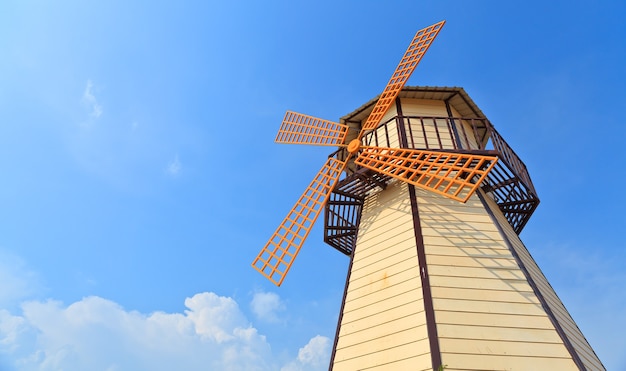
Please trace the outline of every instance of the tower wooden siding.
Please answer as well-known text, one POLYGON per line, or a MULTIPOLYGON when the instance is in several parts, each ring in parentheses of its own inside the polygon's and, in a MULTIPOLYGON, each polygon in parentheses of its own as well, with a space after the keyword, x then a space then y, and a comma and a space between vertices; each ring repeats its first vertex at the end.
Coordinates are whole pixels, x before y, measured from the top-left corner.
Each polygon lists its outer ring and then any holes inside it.
POLYGON ((589 370, 604 370, 604 367, 588 342, 566 309, 532 257, 523 243, 507 222, 503 215, 499 211, 497 205, 491 199, 487 199, 489 208, 493 210, 500 226, 506 235, 508 240, 519 256, 539 290, 546 300, 549 307, 585 366, 589 370))
POLYGON ((465 205, 427 191, 417 190, 420 218, 430 278, 442 363, 448 365, 446 370, 479 370, 516 369, 520 370, 543 369, 547 366, 560 370, 578 369, 536 296, 499 231, 478 196, 474 195, 465 205), (492 319, 493 314, 498 316, 497 320, 492 319))
MULTIPOLYGON (((571 318, 530 255, 497 206, 486 194, 474 195, 464 204, 416 187, 418 211, 423 245, 418 247, 408 187, 404 182, 391 182, 385 190, 368 195, 364 204, 338 331, 332 370, 384 369, 395 370, 431 370, 435 367, 431 353, 417 250, 423 249, 426 256, 439 349, 445 370, 537 370, 542 369, 575 370, 579 369, 555 326, 527 278, 525 268, 584 364, 590 370, 604 370, 603 366, 571 318)), ((403 116, 425 116, 448 117, 444 101, 401 98, 403 116)), ((398 134, 389 132, 391 146, 399 146, 398 134)), ((385 122, 398 114, 393 106, 381 121, 385 122)), ((429 141, 438 139, 436 132, 432 129, 425 132, 429 141)), ((444 147, 452 148, 452 142, 443 141, 444 147)), ((477 143, 471 143, 471 148, 478 148, 477 143)), ((451 107, 454 116, 461 116, 451 107)))
MULTIPOLYGON (((463 206, 452 200, 418 188, 417 194, 433 299, 442 362, 448 370, 518 369, 523 370, 551 367, 558 370, 578 369, 512 255, 479 199, 475 196, 463 206)), ((335 357, 334 370, 354 370, 366 368, 426 370, 432 369, 411 211, 406 184, 398 182, 367 199, 361 222, 358 246, 355 252, 335 357)))
POLYGON ((430 369, 431 361, 422 294, 411 208, 406 185, 394 185, 392 192, 383 192, 373 195, 366 200, 361 220, 358 252, 354 255, 335 355, 333 370, 357 370, 375 366, 398 370, 405 369, 430 369))

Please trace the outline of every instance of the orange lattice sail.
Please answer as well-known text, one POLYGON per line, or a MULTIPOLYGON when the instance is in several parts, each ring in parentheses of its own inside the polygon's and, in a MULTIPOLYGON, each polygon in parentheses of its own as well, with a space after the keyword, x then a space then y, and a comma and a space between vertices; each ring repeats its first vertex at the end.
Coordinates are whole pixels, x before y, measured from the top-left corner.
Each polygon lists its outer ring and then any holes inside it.
POLYGON ((290 111, 287 111, 280 128, 275 141, 279 143, 336 146, 343 144, 348 130, 348 126, 338 123, 290 111))
POLYGON ((383 174, 462 202, 466 202, 485 178, 497 161, 497 156, 483 155, 438 151, 377 147, 361 147, 361 152, 355 160, 356 164, 376 171, 383 174))
POLYGON ((385 113, 393 103, 400 92, 413 72, 415 68, 445 23, 445 21, 442 21, 417 32, 393 74, 371 113, 363 126, 360 137, 368 131, 377 127, 385 113))
POLYGON ((304 192, 253 262, 253 267, 279 287, 282 282, 310 231, 320 212, 323 208, 338 179, 346 163, 330 157, 304 192))

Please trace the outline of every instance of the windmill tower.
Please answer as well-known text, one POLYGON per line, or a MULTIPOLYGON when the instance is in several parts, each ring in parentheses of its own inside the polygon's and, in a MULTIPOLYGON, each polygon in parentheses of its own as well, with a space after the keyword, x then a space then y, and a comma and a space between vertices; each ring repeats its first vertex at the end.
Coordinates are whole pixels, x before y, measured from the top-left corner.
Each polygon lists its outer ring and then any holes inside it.
POLYGON ((526 167, 462 88, 405 87, 405 83, 445 22, 440 22, 417 33, 383 93, 336 123, 288 111, 277 136, 276 142, 338 146, 254 261, 252 266, 277 285, 281 284, 317 217, 324 209, 326 242, 351 258, 330 367, 334 370, 384 369, 397 370, 604 370, 603 366, 518 236, 539 202, 526 167))

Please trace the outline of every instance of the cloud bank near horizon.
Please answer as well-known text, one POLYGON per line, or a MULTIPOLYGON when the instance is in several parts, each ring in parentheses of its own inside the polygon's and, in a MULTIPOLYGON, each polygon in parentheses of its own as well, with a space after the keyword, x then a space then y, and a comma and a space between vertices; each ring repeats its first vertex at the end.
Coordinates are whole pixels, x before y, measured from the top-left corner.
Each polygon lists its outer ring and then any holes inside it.
POLYGON ((13 314, 6 310, 0 310, 0 370, 75 370, 96 369, 109 371, 136 369, 165 370, 179 369, 260 370, 321 370, 327 368, 330 351, 330 339, 317 335, 300 348, 297 356, 288 360, 274 354, 266 338, 250 323, 233 298, 221 296, 211 292, 203 292, 186 299, 184 313, 156 312, 149 314, 126 310, 115 302, 96 296, 87 297, 66 306, 55 300, 23 302, 20 314, 13 314))

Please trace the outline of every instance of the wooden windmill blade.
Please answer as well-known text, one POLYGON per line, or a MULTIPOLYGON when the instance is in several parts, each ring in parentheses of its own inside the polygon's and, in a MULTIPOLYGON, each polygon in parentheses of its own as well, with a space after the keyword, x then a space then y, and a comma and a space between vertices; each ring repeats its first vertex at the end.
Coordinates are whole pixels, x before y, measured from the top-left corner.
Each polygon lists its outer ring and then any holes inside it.
POLYGON ((309 233, 345 167, 345 163, 330 156, 324 165, 301 196, 252 263, 253 267, 279 287, 293 263, 309 233))
POLYGON ((366 132, 376 128, 389 108, 393 103, 420 61, 445 23, 445 19, 437 23, 418 31, 414 37, 380 97, 366 121, 359 136, 360 139, 366 132))
POLYGON ((418 31, 414 37, 376 104, 364 123, 357 139, 353 140, 347 147, 351 156, 361 152, 355 160, 355 164, 374 170, 380 174, 389 176, 462 202, 466 202, 486 177, 497 161, 497 156, 482 156, 474 154, 463 154, 445 151, 433 151, 362 146, 361 140, 366 133, 376 128, 402 89, 445 23, 445 20, 418 31))
POLYGON ((362 147, 359 155, 355 160, 355 164, 374 170, 381 174, 392 177, 461 202, 467 201, 484 180, 497 161, 497 157, 492 155, 483 155, 464 153, 457 153, 450 151, 434 151, 399 148, 371 147, 362 147))
POLYGON ((276 137, 275 142, 279 143, 294 144, 304 144, 328 146, 339 146, 344 144, 346 135, 348 131, 348 126, 346 125, 290 111, 287 111, 276 137))
POLYGON ((345 125, 293 112, 287 111, 276 138, 277 143, 325 145, 347 147, 348 154, 346 159, 342 161, 329 157, 325 164, 252 263, 253 267, 279 287, 293 263, 320 212, 324 207, 340 176, 352 156, 356 155, 361 145, 361 139, 365 132, 376 127, 399 93, 435 37, 439 32, 445 20, 417 32, 375 106, 358 136, 347 145, 344 143, 349 128, 345 125))

